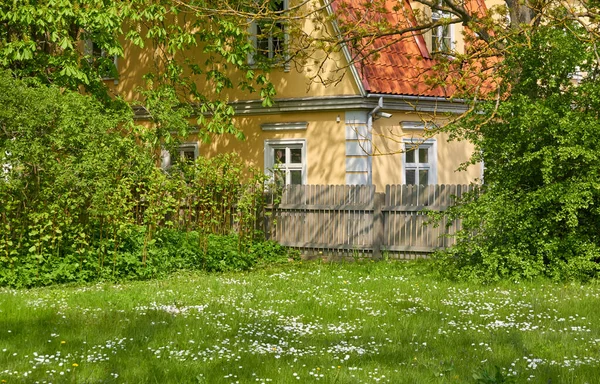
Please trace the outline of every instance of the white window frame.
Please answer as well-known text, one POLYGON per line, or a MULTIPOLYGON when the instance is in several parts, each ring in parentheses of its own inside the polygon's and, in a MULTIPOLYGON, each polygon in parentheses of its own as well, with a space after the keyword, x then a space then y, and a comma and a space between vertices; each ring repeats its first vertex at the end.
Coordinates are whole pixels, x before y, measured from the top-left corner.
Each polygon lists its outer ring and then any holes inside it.
MULTIPOLYGON (((283 27, 283 53, 280 58, 276 57, 273 44, 273 35, 271 34, 267 37, 268 41, 268 59, 277 61, 278 60, 287 62, 287 48, 289 41, 289 35, 287 32, 287 27, 284 21, 282 21, 283 27)), ((251 41, 255 50, 254 54, 248 55, 248 64, 252 65, 256 64, 255 56, 260 54, 258 51, 258 27, 257 20, 253 20, 250 24, 249 31, 251 41)), ((289 0, 283 0, 283 10, 285 11, 289 9, 289 0)), ((285 71, 289 70, 288 65, 286 63, 285 71)))
MULTIPOLYGON (((104 58, 107 57, 107 52, 102 47, 100 50, 100 55, 94 55, 94 44, 97 44, 91 39, 86 39, 84 42, 84 54, 89 57, 90 64, 91 62, 92 64, 95 59, 100 57, 104 58)), ((113 64, 118 72, 118 55, 114 54, 113 57, 113 64)), ((102 76, 101 79, 104 80, 115 80, 115 84, 117 83, 117 79, 113 77, 109 76, 102 76)))
POLYGON ((402 171, 401 176, 402 184, 407 184, 406 175, 406 170, 415 170, 415 185, 419 185, 419 170, 428 169, 428 185, 432 185, 437 184, 437 161, 438 163, 437 154, 437 142, 433 139, 422 140, 416 139, 405 139, 403 142, 402 165, 402 171), (428 148, 428 163, 418 163, 418 148, 428 148), (414 147, 413 151, 415 152, 415 163, 406 163, 406 151, 414 147))
MULTIPOLYGON (((441 25, 431 29, 431 52, 450 53, 454 49, 453 32, 453 24, 449 24, 445 26, 441 25), (434 47, 435 46, 434 41, 438 41, 437 42, 438 47, 442 47, 444 39, 450 40, 446 49, 435 50, 434 47), (448 35, 444 37, 444 28, 447 27, 448 35)), ((438 22, 439 20, 447 18, 451 18, 451 15, 442 11, 433 9, 431 15, 432 23, 438 22)), ((442 4, 439 1, 438 4, 442 4)))
MULTIPOLYGON (((193 151, 194 155, 194 161, 199 157, 199 147, 197 142, 187 142, 180 144, 177 148, 177 152, 180 159, 185 159, 185 152, 193 151)), ((171 154, 165 149, 161 149, 161 168, 166 170, 170 168, 173 164, 171 158, 171 154)))
POLYGON ((291 175, 289 171, 294 170, 300 170, 302 177, 302 185, 307 184, 307 166, 308 162, 307 155, 307 143, 306 139, 267 139, 264 143, 264 168, 265 174, 269 176, 273 182, 274 178, 274 169, 276 165, 273 160, 275 155, 275 150, 285 148, 287 152, 286 155, 286 159, 292 158, 288 150, 293 147, 301 148, 302 162, 298 165, 286 163, 283 168, 279 168, 285 173, 285 185, 291 185, 291 175))
POLYGON ((4 174, 5 176, 10 173, 11 169, 12 171, 12 166, 10 162, 9 161, 11 154, 9 151, 5 151, 5 153, 4 160, 8 162, 4 163, 0 163, 0 173, 4 174))
POLYGON ((583 80, 584 76, 584 74, 579 66, 575 66, 575 71, 569 75, 572 80, 577 84, 579 83, 583 80))

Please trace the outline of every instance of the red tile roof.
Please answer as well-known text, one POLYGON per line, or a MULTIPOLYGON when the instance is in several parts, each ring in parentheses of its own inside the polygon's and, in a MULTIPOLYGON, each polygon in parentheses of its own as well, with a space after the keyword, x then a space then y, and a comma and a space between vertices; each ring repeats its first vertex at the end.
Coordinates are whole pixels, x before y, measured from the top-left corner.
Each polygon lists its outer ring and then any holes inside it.
MULTIPOLYGON (((360 43, 350 47, 350 51, 364 88, 369 93, 398 95, 449 97, 453 92, 452 88, 444 85, 431 84, 427 79, 435 75, 435 60, 430 58, 423 35, 415 32, 408 31, 401 35, 392 35, 376 38, 369 41, 362 39, 360 43)), ((342 25, 358 27, 376 33, 377 24, 394 26, 398 29, 407 29, 415 26, 416 22, 411 5, 408 0, 380 0, 376 3, 382 7, 368 7, 366 0, 337 0, 332 3, 342 25), (382 6, 388 11, 383 13, 382 6)), ((474 5, 469 6, 468 9, 486 10, 483 0, 473 0, 474 5)))

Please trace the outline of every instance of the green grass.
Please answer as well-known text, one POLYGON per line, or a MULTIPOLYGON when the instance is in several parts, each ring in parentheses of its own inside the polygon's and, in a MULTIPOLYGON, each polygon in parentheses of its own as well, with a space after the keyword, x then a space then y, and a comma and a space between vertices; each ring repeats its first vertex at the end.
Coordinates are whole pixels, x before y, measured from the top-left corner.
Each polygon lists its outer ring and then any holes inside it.
POLYGON ((546 281, 479 286, 436 281, 421 263, 390 263, 324 264, 303 262, 274 269, 235 274, 184 273, 156 281, 71 287, 65 286, 27 290, 0 290, 0 381, 10 383, 340 383, 472 383, 479 382, 554 383, 597 383, 600 361, 600 287, 596 284, 554 284, 546 281))

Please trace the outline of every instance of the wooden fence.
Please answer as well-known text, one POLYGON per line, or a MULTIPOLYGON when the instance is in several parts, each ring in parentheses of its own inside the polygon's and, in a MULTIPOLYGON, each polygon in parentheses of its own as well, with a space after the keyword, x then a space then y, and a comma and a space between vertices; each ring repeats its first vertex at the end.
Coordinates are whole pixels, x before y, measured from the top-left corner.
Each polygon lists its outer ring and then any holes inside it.
POLYGON ((383 251, 392 257, 403 258, 413 258, 425 256, 437 249, 449 246, 452 240, 442 235, 455 232, 460 224, 455 222, 447 228, 445 221, 436 227, 432 224, 426 224, 430 219, 423 211, 424 209, 436 211, 444 210, 453 204, 455 198, 475 188, 467 185, 436 185, 424 186, 402 185, 387 185, 385 192, 377 193, 374 186, 318 185, 293 185, 286 187, 277 204, 268 205, 267 210, 271 212, 268 222, 267 233, 280 244, 296 248, 306 255, 380 257, 383 251))

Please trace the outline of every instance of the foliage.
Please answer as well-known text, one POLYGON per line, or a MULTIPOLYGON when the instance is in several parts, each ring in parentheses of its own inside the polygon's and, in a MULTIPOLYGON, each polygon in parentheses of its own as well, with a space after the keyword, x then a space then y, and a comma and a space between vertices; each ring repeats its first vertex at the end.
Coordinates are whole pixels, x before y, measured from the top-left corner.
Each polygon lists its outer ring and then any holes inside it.
POLYGON ((102 80, 102 66, 114 55, 122 56, 123 50, 118 40, 122 29, 124 18, 128 13, 128 2, 106 2, 94 0, 71 1, 67 0, 33 2, 25 0, 11 2, 3 2, 0 6, 0 68, 13 70, 16 76, 21 78, 34 77, 41 83, 52 84, 75 90, 81 86, 99 98, 108 101, 108 90, 102 80), (85 39, 92 39, 106 54, 104 58, 97 58, 104 63, 98 63, 91 52, 83 48, 85 39))
POLYGON ((156 244, 149 252, 149 260, 158 260, 157 264, 162 268, 162 273, 175 271, 179 269, 198 269, 210 272, 221 272, 244 271, 257 267, 285 262, 287 264, 289 252, 286 248, 271 241, 256 239, 250 243, 243 242, 237 234, 220 235, 216 234, 209 234, 205 236, 196 231, 186 232, 175 230, 164 229, 159 232, 156 244), (204 248, 198 246, 201 238, 205 242, 204 248))
POLYGON ((291 260, 296 261, 300 261, 300 254, 298 250, 293 250, 281 245, 276 242, 271 240, 259 242, 254 242, 248 251, 258 259, 258 264, 270 265, 280 263, 286 263, 291 260))
POLYGON ((170 225, 188 230, 193 229, 201 233, 227 234, 233 226, 241 237, 250 239, 254 237, 257 224, 257 216, 264 204, 264 185, 267 177, 257 169, 246 166, 240 156, 235 153, 218 155, 212 158, 199 157, 195 162, 179 161, 169 171, 169 178, 178 184, 177 194, 175 198, 185 204, 174 211, 171 216, 170 225))
POLYGON ((440 256, 442 270, 456 277, 487 281, 505 278, 533 278, 544 275, 557 279, 589 279, 597 276, 600 269, 600 182, 600 125, 599 121, 600 93, 599 70, 594 43, 585 27, 575 21, 564 21, 567 10, 557 6, 547 17, 558 21, 523 30, 520 35, 515 36, 501 63, 497 64, 501 99, 476 102, 465 118, 444 128, 456 138, 467 139, 475 143, 477 152, 472 161, 483 160, 486 167, 482 194, 474 194, 449 212, 451 219, 461 218, 463 229, 457 236, 457 245, 440 256))
POLYGON ((473 378, 477 384, 488 384, 515 383, 516 381, 513 377, 504 375, 501 368, 495 365, 493 371, 491 370, 483 369, 473 374, 473 378))
MULTIPOLYGON (((146 110, 153 124, 147 132, 156 148, 186 135, 194 128, 205 141, 213 134, 232 134, 241 139, 244 134, 232 123, 233 111, 224 92, 230 89, 239 89, 249 93, 258 92, 266 104, 270 104, 275 91, 265 75, 272 63, 258 63, 252 68, 248 63, 248 58, 255 55, 255 48, 248 36, 247 17, 228 13, 228 7, 220 2, 202 1, 193 2, 196 8, 192 10, 191 5, 174 0, 160 1, 133 0, 119 1, 77 0, 47 0, 41 1, 18 0, 0 3, 0 69, 9 69, 18 78, 35 78, 39 84, 50 84, 88 94, 112 108, 124 108, 126 102, 146 110), (126 89, 120 90, 114 81, 119 79, 119 66, 144 78, 143 82, 130 83, 126 89), (143 57, 124 57, 125 53, 140 52, 148 53, 148 66, 130 65, 143 57)), ((251 15, 259 12, 259 4, 232 1, 229 5, 251 15)))
POLYGON ((251 268, 260 255, 245 255, 252 244, 262 241, 257 220, 264 204, 264 176, 244 165, 238 156, 229 155, 178 164, 168 174, 156 166, 152 143, 145 140, 144 128, 133 125, 130 115, 107 108, 90 97, 55 87, 35 86, 12 78, 10 73, 1 72, 0 80, 0 176, 0 285, 32 286, 74 281, 88 281, 100 278, 110 279, 145 278, 186 267, 206 267, 208 259, 222 266, 210 266, 211 270, 234 270, 251 268), (235 248, 237 255, 228 251, 235 248))
POLYGON ((12 80, 9 73, 3 72, 0 77, 0 163, 5 168, 0 181, 0 249, 2 268, 6 276, 30 276, 26 284, 44 284, 85 278, 96 269, 101 269, 113 259, 114 264, 117 250, 123 246, 123 240, 133 233, 136 222, 134 196, 143 196, 146 191, 140 184, 155 179, 157 171, 150 153, 137 144, 135 128, 126 116, 106 109, 92 99, 72 92, 63 92, 57 87, 30 87, 24 82, 12 80))

